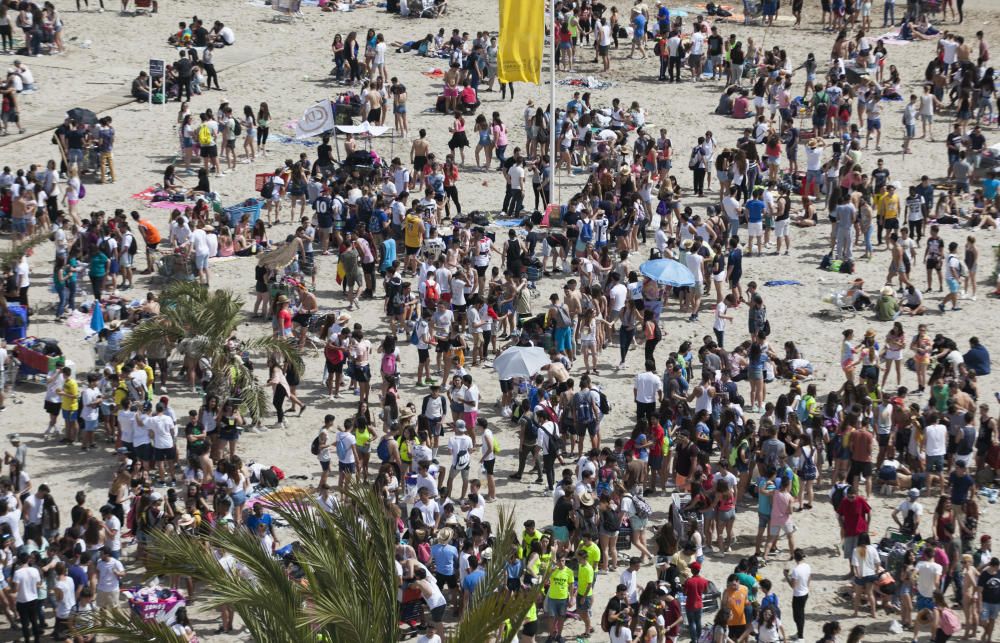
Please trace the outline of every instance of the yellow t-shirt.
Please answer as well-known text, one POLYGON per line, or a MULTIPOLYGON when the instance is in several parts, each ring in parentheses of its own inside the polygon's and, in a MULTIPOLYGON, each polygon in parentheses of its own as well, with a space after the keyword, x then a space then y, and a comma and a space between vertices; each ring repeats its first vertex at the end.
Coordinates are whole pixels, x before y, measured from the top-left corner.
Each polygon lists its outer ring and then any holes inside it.
POLYGON ((555 600, 568 599, 570 587, 574 580, 574 572, 567 567, 553 569, 549 577, 550 587, 549 586, 548 597, 555 600))
POLYGON ((595 574, 594 569, 589 562, 579 566, 577 573, 578 597, 587 597, 593 594, 594 578, 595 574))
POLYGON ((407 247, 415 248, 419 248, 421 241, 421 234, 423 227, 423 223, 419 216, 411 213, 405 217, 403 222, 404 234, 404 242, 407 247))
POLYGON ((72 378, 69 378, 64 381, 61 405, 62 410, 67 411, 76 411, 79 407, 79 386, 76 380, 72 378))
POLYGON ((879 213, 887 220, 898 218, 900 206, 900 200, 898 195, 894 194, 884 196, 879 203, 879 213))
POLYGON ((592 566, 596 566, 600 563, 601 553, 600 548, 594 541, 588 546, 584 545, 580 545, 579 549, 587 553, 587 562, 592 566))

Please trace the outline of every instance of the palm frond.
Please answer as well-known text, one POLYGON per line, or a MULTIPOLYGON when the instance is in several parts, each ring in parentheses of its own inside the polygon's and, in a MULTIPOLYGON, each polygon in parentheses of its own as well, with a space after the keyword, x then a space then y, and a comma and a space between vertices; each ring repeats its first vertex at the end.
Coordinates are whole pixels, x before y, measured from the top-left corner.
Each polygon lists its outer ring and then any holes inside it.
POLYGON ((174 632, 171 627, 163 623, 155 621, 145 621, 136 614, 130 611, 119 609, 87 612, 78 616, 79 621, 74 629, 74 634, 87 635, 103 635, 121 643, 148 643, 153 640, 162 643, 186 643, 186 638, 174 632))
POLYGON ((16 242, 12 242, 10 247, 6 250, 0 252, 0 269, 12 270, 28 250, 48 241, 48 233, 41 232, 16 242))
MULTIPOLYGON (((510 624, 510 636, 503 639, 509 641, 515 635, 532 604, 537 600, 539 590, 537 587, 510 595, 505 594, 502 588, 492 587, 485 596, 473 601, 471 607, 463 612, 462 619, 448 637, 449 643, 463 643, 467 641, 486 641, 493 640, 496 634, 510 624)), ((479 585, 484 587, 485 582, 479 585)))

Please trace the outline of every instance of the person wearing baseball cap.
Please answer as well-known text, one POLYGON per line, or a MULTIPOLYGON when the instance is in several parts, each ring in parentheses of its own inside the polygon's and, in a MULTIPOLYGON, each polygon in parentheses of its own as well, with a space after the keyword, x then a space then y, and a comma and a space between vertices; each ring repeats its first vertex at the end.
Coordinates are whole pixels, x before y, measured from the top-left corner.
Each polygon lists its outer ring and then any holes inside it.
POLYGON ((709 582, 704 578, 700 576, 701 564, 693 561, 689 566, 691 577, 684 582, 683 589, 686 599, 685 609, 687 616, 689 631, 693 641, 700 640, 702 629, 703 594, 709 590, 709 582))

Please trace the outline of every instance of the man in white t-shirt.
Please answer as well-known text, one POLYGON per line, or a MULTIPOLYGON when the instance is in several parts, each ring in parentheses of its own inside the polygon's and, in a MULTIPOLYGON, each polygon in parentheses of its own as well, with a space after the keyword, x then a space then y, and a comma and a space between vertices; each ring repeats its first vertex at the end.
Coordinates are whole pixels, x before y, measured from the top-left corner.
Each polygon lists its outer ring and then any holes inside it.
POLYGON ((75 582, 67 573, 67 567, 65 562, 58 562, 55 568, 57 578, 52 590, 56 599, 55 608, 55 627, 53 631, 53 638, 60 641, 70 639, 68 623, 71 614, 76 605, 75 582))
POLYGON ((924 444, 926 461, 925 466, 928 474, 938 474, 941 479, 941 496, 945 493, 945 481, 946 477, 943 473, 945 456, 947 449, 947 418, 943 414, 936 417, 934 423, 927 426, 925 430, 925 440, 924 444))
POLYGON ((164 412, 165 408, 162 403, 156 403, 154 416, 144 421, 144 428, 148 429, 153 449, 153 457, 161 480, 166 480, 165 467, 169 469, 170 477, 169 486, 175 485, 175 467, 177 458, 176 439, 178 432, 175 422, 169 415, 164 412))
POLYGON ((913 535, 919 533, 920 520, 923 512, 922 506, 919 502, 920 490, 911 488, 907 494, 907 499, 900 503, 896 509, 891 514, 893 520, 904 534, 913 535))
POLYGON ((610 311, 609 320, 612 324, 620 318, 628 298, 628 288, 621 280, 621 276, 616 271, 609 276, 613 284, 608 292, 608 296, 611 310, 610 311))
POLYGON ((805 607, 809 594, 809 586, 811 575, 811 567, 804 562, 805 554, 801 549, 795 549, 793 555, 795 566, 791 571, 784 569, 784 577, 787 583, 791 586, 793 591, 792 608, 793 620, 796 626, 796 632, 795 640, 802 640, 805 620, 805 607))
POLYGON ((80 417, 83 423, 83 432, 81 436, 81 450, 86 450, 94 447, 94 437, 100 422, 100 408, 103 398, 98 385, 100 377, 95 373, 89 373, 87 377, 87 386, 81 393, 80 417))
POLYGON ((727 322, 732 321, 733 317, 727 314, 730 306, 734 306, 737 302, 734 295, 729 294, 715 306, 715 314, 713 324, 713 329, 719 348, 724 348, 724 334, 727 322))
POLYGON ((30 641, 29 633, 36 643, 40 641, 41 630, 39 617, 41 613, 38 604, 38 591, 43 584, 39 570, 28 563, 28 556, 27 552, 18 553, 15 565, 16 569, 9 581, 15 594, 16 605, 18 614, 21 620, 21 630, 24 641, 30 641))
POLYGON ((331 433, 336 418, 331 414, 327 414, 324 418, 324 426, 321 428, 317 437, 317 456, 321 469, 320 487, 326 484, 331 461, 330 445, 332 444, 331 433))
POLYGON ((0 501, 0 526, 6 525, 11 533, 15 550, 19 549, 23 544, 23 540, 21 528, 21 511, 18 509, 13 501, 3 497, 0 501))
POLYGON ((114 514, 112 505, 106 504, 100 510, 101 516, 104 523, 105 541, 105 545, 110 549, 112 558, 116 559, 120 559, 121 547, 121 522, 118 517, 114 514))
POLYGON ((657 373, 654 360, 647 360, 646 365, 646 371, 636 376, 634 387, 634 397, 636 404, 636 411, 639 418, 655 415, 659 404, 663 397, 663 383, 657 373))
POLYGON ((449 439, 449 448, 452 458, 452 462, 448 477, 447 488, 449 497, 451 497, 453 481, 460 474, 462 478, 462 490, 459 497, 464 498, 468 490, 469 473, 471 468, 472 456, 471 451, 475 448, 472 440, 467 434, 467 426, 465 420, 456 420, 455 425, 455 435, 449 439))
POLYGON ((121 562, 111 556, 111 546, 105 545, 101 550, 99 560, 94 564, 91 574, 91 585, 96 587, 96 605, 101 610, 118 608, 120 601, 120 579, 125 576, 125 569, 121 562))
POLYGON ((511 216, 516 216, 523 206, 523 192, 525 172, 523 166, 523 160, 519 158, 514 158, 511 167, 507 170, 507 174, 511 195, 509 202, 508 214, 511 216))
POLYGON ((209 281, 208 263, 210 256, 210 249, 207 232, 203 224, 199 223, 190 238, 191 246, 194 253, 196 269, 198 270, 199 281, 208 287, 209 281))
POLYGON ((943 570, 942 566, 933 560, 933 548, 927 546, 923 551, 921 559, 916 565, 917 585, 916 610, 929 609, 934 609, 933 595, 939 588, 943 570))

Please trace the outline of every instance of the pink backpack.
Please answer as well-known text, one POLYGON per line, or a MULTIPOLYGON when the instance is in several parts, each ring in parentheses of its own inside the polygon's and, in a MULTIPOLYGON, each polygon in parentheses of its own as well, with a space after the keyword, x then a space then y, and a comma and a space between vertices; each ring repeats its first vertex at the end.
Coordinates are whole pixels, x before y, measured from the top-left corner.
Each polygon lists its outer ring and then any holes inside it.
POLYGON ((951 609, 947 608, 942 608, 940 612, 939 626, 946 635, 951 636, 961 628, 957 617, 951 609))

